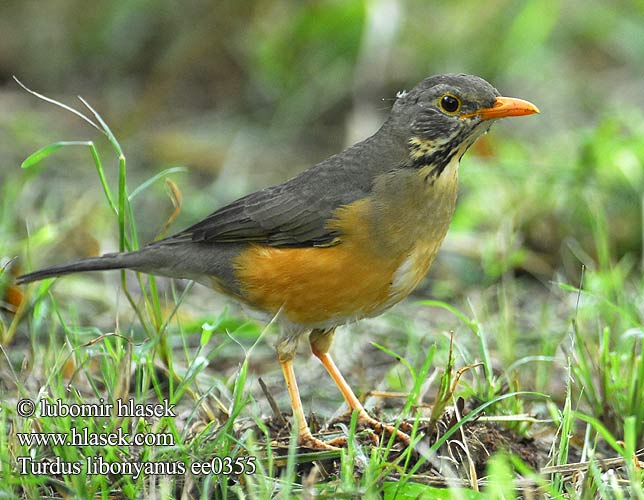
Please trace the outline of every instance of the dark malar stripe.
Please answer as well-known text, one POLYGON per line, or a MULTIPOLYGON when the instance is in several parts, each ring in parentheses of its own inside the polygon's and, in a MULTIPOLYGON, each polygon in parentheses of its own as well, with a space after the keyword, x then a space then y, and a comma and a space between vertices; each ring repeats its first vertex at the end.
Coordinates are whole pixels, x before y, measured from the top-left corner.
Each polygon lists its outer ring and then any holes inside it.
POLYGON ((428 166, 428 165, 433 167, 430 174, 435 178, 439 177, 458 151, 458 147, 461 143, 460 137, 457 136, 448 142, 442 145, 438 148, 416 158, 411 158, 405 166, 409 168, 419 169, 428 166))

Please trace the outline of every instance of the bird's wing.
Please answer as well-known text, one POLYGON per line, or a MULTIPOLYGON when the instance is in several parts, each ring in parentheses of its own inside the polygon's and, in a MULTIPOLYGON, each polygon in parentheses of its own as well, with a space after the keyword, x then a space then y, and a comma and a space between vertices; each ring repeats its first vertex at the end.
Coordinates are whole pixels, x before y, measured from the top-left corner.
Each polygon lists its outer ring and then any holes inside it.
POLYGON ((323 246, 332 244, 339 234, 327 227, 327 223, 333 216, 336 209, 368 195, 371 186, 361 185, 351 173, 351 169, 335 168, 334 164, 328 165, 321 164, 282 184, 264 189, 248 195, 216 211, 198 223, 164 240, 159 243, 172 243, 186 241, 221 243, 240 242, 251 242, 278 247, 292 247, 323 246))
POLYGON ((162 244, 188 241, 217 243, 250 242, 278 247, 294 247, 325 246, 337 243, 340 235, 336 228, 329 228, 329 222, 335 216, 337 209, 371 195, 376 177, 401 164, 408 155, 408 144, 391 131, 387 121, 377 133, 365 140, 329 158, 282 184, 264 189, 248 195, 216 211, 198 223, 158 243, 162 244))

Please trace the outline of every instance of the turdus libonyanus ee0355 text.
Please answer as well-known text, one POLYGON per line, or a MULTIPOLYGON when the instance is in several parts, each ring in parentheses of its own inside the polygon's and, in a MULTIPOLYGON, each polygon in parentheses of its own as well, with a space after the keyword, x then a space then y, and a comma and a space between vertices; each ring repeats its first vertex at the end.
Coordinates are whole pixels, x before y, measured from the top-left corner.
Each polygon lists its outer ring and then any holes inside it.
POLYGON ((399 93, 387 120, 373 136, 325 160, 284 183, 254 192, 220 209, 188 229, 132 252, 107 254, 37 271, 18 278, 19 284, 75 272, 126 268, 157 275, 195 280, 278 319, 283 331, 276 344, 277 355, 286 381, 301 445, 322 449, 329 445, 313 437, 306 423, 293 370, 293 360, 299 338, 308 333, 313 354, 318 357, 339 388, 350 409, 359 411, 359 418, 379 433, 396 431, 369 416, 337 368, 328 352, 336 326, 379 314, 408 296, 427 272, 445 236, 455 208, 459 160, 476 139, 489 129, 494 119, 538 113, 538 109, 527 101, 499 96, 498 91, 480 77, 462 74, 447 74, 426 78, 410 91, 399 93))

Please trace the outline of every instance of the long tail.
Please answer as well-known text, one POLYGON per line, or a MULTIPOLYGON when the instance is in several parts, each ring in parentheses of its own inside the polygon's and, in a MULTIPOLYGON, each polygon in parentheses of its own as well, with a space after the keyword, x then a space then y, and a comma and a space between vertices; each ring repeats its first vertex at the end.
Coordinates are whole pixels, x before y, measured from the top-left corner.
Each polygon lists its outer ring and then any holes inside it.
POLYGON ((212 287, 212 276, 217 278, 233 287, 237 279, 234 272, 234 260, 241 248, 239 245, 216 245, 187 242, 174 244, 150 244, 137 251, 120 253, 110 253, 97 257, 88 258, 39 270, 20 276, 16 280, 17 284, 23 284, 48 278, 80 272, 122 269, 130 269, 141 272, 168 277, 194 280, 212 287))
POLYGON ((140 260, 138 251, 130 253, 118 253, 106 254, 102 256, 83 259, 68 263, 50 267, 19 276, 16 280, 17 285, 24 284, 48 278, 79 272, 121 269, 136 266, 140 260))

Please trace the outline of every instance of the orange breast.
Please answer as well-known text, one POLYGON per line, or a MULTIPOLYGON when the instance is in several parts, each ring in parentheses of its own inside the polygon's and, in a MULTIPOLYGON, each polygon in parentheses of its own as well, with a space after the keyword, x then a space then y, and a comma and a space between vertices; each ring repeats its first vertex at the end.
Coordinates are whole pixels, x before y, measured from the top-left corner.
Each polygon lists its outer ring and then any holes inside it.
POLYGON ((323 328, 378 314, 406 297, 424 276, 432 262, 445 235, 453 212, 456 196, 456 176, 454 167, 451 174, 433 184, 426 182, 427 174, 422 168, 419 172, 400 170, 398 177, 384 176, 374 184, 375 195, 338 208, 326 227, 342 235, 337 245, 328 247, 280 248, 252 245, 240 253, 234 263, 236 276, 241 285, 241 299, 256 308, 272 314, 279 312, 292 322, 310 328, 323 328))
POLYGON ((273 314, 280 310, 292 322, 307 326, 322 325, 328 323, 340 323, 374 314, 389 300, 392 278, 398 266, 398 259, 392 260, 375 256, 361 245, 356 246, 349 240, 336 246, 324 248, 277 248, 253 246, 241 253, 236 260, 237 277, 240 281, 244 300, 254 307, 273 314))
POLYGON ((336 217, 329 222, 328 227, 339 231, 343 236, 337 245, 328 247, 278 248, 252 245, 235 259, 236 274, 241 284, 242 298, 253 307, 274 314, 281 310, 289 321, 308 327, 325 327, 376 314, 381 311, 390 300, 391 285, 394 274, 404 256, 387 254, 375 248, 376 243, 369 229, 369 220, 372 207, 369 199, 362 199, 336 210, 336 217))

